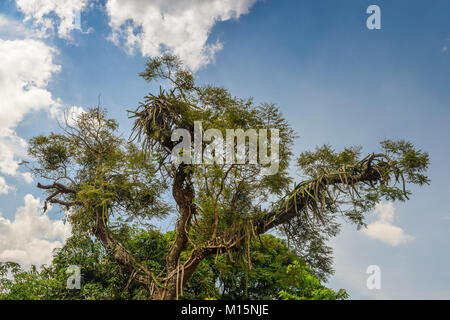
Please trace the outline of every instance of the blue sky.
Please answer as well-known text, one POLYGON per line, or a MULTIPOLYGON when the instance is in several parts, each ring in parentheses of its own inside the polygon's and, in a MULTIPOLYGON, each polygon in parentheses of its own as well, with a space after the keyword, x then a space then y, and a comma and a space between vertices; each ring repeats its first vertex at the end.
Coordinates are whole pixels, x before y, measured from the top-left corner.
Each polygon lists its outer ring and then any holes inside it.
POLYGON ((12 170, 5 162, 19 162, 24 152, 3 141, 24 141, 35 135, 55 130, 59 109, 73 106, 85 108, 97 104, 98 95, 113 117, 120 120, 122 130, 128 134, 131 124, 125 111, 134 107, 153 88, 136 75, 143 70, 147 55, 156 54, 155 44, 179 54, 195 69, 198 82, 223 85, 238 97, 254 97, 256 102, 275 102, 300 136, 295 145, 296 154, 327 142, 338 149, 350 145, 362 145, 367 153, 378 149, 378 142, 386 138, 410 140, 431 155, 430 186, 414 190, 414 195, 408 203, 385 204, 379 211, 368 214, 370 224, 382 220, 381 216, 388 211, 394 215, 386 224, 396 227, 399 244, 384 235, 369 236, 348 225, 331 243, 335 250, 335 274, 328 284, 335 288, 347 288, 353 298, 450 298, 450 257, 447 252, 450 241, 450 211, 446 203, 450 173, 448 166, 450 131, 449 127, 450 113, 450 1, 375 1, 347 0, 265 1, 241 0, 221 2, 213 8, 201 1, 162 1, 75 0, 73 11, 49 5, 45 0, 9 0, 0 2, 0 84, 6 72, 17 72, 17 85, 0 86, 0 115, 7 118, 13 109, 21 110, 15 121, 0 122, 0 145, 12 155, 3 162, 0 153, 0 176, 11 189, 0 193, 0 228, 6 228, 10 238, 0 236, 0 260, 16 256, 22 262, 41 262, 44 258, 32 256, 24 247, 30 242, 42 244, 42 251, 60 245, 67 232, 58 222, 62 215, 55 210, 49 212, 50 221, 40 219, 38 200, 43 195, 21 173, 23 169, 12 170), (14 96, 24 90, 23 83, 31 84, 31 88, 49 93, 51 97, 40 95, 39 106, 20 109, 14 96), (50 58, 42 61, 31 55, 24 55, 39 72, 35 74, 23 66, 24 60, 14 61, 21 44, 50 58), (366 268, 371 265, 379 265, 382 273, 382 290, 368 290, 366 268), (381 30, 368 30, 366 8, 374 3, 381 8, 381 30), (39 230, 32 230, 33 239, 22 234, 12 240, 27 222, 16 218, 21 214, 38 219, 42 225, 39 230), (61 22, 72 17, 78 8, 81 12, 81 29, 66 27, 61 22), (196 23, 184 14, 187 5, 193 10, 196 23), (141 26, 129 35, 123 25, 141 26), (176 26, 167 29, 163 21, 176 20, 176 26), (45 28, 46 17, 53 23, 51 28, 45 28), (150 15, 162 12, 166 20, 150 15), (145 36, 134 37, 143 30, 145 36))

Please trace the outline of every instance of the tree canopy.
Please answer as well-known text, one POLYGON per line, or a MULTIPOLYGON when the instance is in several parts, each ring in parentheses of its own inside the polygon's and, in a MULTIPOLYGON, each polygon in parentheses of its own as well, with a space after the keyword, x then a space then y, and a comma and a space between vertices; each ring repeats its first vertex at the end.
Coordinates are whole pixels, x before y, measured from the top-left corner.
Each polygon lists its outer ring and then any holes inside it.
MULTIPOLYGON (((29 153, 36 160, 32 171, 42 182, 37 186, 48 193, 46 204, 58 205, 67 210, 75 235, 94 236, 127 279, 127 286, 138 286, 141 290, 140 297, 155 299, 175 299, 189 296, 189 289, 194 293, 195 271, 201 269, 207 274, 220 270, 223 258, 244 262, 248 267, 248 273, 233 269, 233 264, 222 265, 223 292, 231 297, 243 297, 242 282, 247 282, 246 296, 255 298, 279 293, 274 289, 261 290, 251 286, 252 277, 271 278, 266 274, 259 274, 257 265, 264 256, 255 241, 270 230, 276 230, 288 240, 289 250, 277 253, 283 256, 292 251, 300 259, 290 262, 286 274, 291 277, 291 288, 284 289, 281 298, 323 297, 346 298, 345 292, 329 292, 319 284, 332 273, 332 250, 325 244, 329 238, 338 234, 342 220, 364 227, 364 215, 383 199, 406 201, 410 195, 409 184, 425 185, 429 182, 425 172, 429 163, 429 155, 406 141, 382 141, 378 151, 364 156, 361 147, 350 147, 338 152, 328 145, 302 153, 295 158, 292 149, 296 134, 276 105, 267 103, 257 104, 251 99, 236 98, 225 88, 209 85, 197 85, 193 74, 174 56, 164 55, 149 60, 142 76, 147 82, 159 82, 165 89, 147 95, 130 115, 135 125, 129 140, 121 138, 116 121, 108 118, 107 111, 99 107, 90 109, 79 117, 61 125, 61 132, 35 137, 30 142, 29 153), (185 128, 194 138, 196 122, 202 122, 202 130, 214 129, 225 136, 228 130, 278 129, 279 151, 268 145, 269 154, 278 153, 278 172, 270 175, 261 174, 268 164, 232 163, 194 164, 174 163, 170 156, 179 141, 172 141, 172 134, 176 128, 185 128), (129 243, 120 233, 134 222, 150 232, 153 219, 166 217, 175 213, 177 218, 172 235, 153 247, 144 241, 139 245, 129 243), (289 175, 289 165, 294 160, 303 178, 299 183, 289 175)), ((179 150, 194 156, 194 150, 179 150)), ((261 273, 273 271, 267 265, 261 273)), ((251 148, 246 140, 244 150, 251 148)), ((261 286, 264 282, 255 281, 261 286)))
MULTIPOLYGON (((288 299, 344 299, 349 295, 343 290, 336 292, 323 286, 313 272, 301 258, 290 251, 285 242, 271 235, 262 235, 260 240, 252 239, 252 269, 243 261, 235 260, 227 256, 211 257, 202 261, 184 290, 184 295, 179 299, 200 300, 207 300, 288 299)), ((98 300, 145 299, 148 295, 143 287, 130 281, 126 275, 120 273, 120 268, 116 261, 104 249, 99 241, 85 233, 75 235, 68 240, 63 248, 57 250, 51 264, 40 269, 33 267, 29 270, 23 270, 17 263, 0 263, 0 300, 98 300), (76 265, 82 270, 80 288, 68 290, 67 285, 69 267, 76 265)), ((173 237, 173 232, 163 234, 156 230, 146 230, 136 227, 125 226, 115 234, 125 246, 134 253, 137 260, 145 266, 162 269, 165 263, 165 253, 173 237)))

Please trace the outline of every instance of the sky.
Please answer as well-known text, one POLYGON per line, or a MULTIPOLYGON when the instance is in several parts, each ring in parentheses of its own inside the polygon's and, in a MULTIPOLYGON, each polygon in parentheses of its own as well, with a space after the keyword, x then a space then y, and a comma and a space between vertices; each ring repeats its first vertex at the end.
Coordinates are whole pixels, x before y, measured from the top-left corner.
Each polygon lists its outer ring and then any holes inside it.
POLYGON ((368 229, 358 231, 354 226, 344 225, 342 233, 330 242, 335 252, 335 274, 326 285, 336 289, 345 287, 353 299, 450 299, 450 258, 448 247, 450 243, 450 210, 446 202, 448 195, 450 140, 450 2, 445 0, 424 1, 304 0, 75 0, 65 1, 43 0, 1 0, 0 5, 0 261, 14 260, 24 265, 50 263, 52 249, 62 246, 70 233, 70 226, 62 221, 64 214, 54 209, 45 214, 41 211, 43 195, 35 186, 37 182, 19 163, 26 159, 27 142, 31 137, 55 130, 64 110, 77 113, 98 103, 99 97, 111 116, 119 120, 123 132, 127 134, 132 126, 126 111, 135 107, 148 92, 157 89, 138 77, 147 58, 168 51, 180 56, 194 72, 199 83, 213 83, 227 88, 238 97, 254 97, 255 102, 275 102, 299 135, 294 148, 294 154, 328 143, 338 150, 346 146, 362 145, 367 153, 379 150, 379 142, 387 138, 409 140, 431 155, 430 186, 414 188, 411 200, 405 203, 381 202, 373 212, 368 213, 368 229), (371 5, 378 5, 381 11, 381 30, 368 30, 366 9, 371 5), (367 285, 368 266, 379 266, 381 288, 370 290, 367 285))

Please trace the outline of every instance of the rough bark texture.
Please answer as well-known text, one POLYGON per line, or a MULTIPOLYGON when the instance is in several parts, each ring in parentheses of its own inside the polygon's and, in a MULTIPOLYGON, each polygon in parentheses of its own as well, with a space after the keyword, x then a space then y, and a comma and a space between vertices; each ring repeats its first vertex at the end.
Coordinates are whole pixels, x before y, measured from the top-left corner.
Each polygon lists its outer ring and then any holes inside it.
MULTIPOLYGON (((211 255, 221 254, 226 251, 238 249, 248 235, 244 223, 241 228, 231 227, 220 235, 216 236, 201 246, 193 249, 188 259, 180 264, 180 255, 187 247, 189 240, 189 230, 191 223, 191 219, 196 209, 194 204, 195 194, 190 176, 187 172, 185 165, 180 165, 176 171, 173 182, 173 195, 179 210, 179 218, 177 224, 175 239, 167 255, 165 273, 156 275, 136 261, 133 256, 110 232, 103 216, 102 207, 95 208, 95 225, 92 232, 118 263, 123 273, 129 275, 130 281, 136 281, 142 284, 149 292, 150 299, 163 300, 171 300, 177 298, 191 278, 197 267, 204 259, 211 255)), ((313 200, 311 195, 318 190, 311 184, 307 193, 298 193, 288 201, 284 209, 272 212, 262 218, 246 221, 252 226, 254 235, 262 234, 296 217, 307 204, 313 200)), ((372 165, 369 158, 365 171, 352 175, 346 174, 346 184, 373 183, 381 179, 379 168, 372 165)), ((71 204, 57 199, 56 195, 73 193, 74 191, 62 185, 56 184, 45 186, 39 184, 38 188, 54 191, 51 196, 47 198, 48 202, 62 204, 69 207, 71 204)), ((324 188, 328 185, 343 184, 341 173, 329 174, 326 179, 322 179, 319 188, 324 188)))

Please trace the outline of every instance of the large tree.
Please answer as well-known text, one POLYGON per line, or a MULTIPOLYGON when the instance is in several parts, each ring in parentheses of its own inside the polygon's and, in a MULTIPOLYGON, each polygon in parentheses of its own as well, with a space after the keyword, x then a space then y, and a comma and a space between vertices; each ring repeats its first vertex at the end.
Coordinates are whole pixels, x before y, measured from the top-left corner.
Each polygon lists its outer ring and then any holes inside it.
MULTIPOLYGON (((271 300, 276 299, 344 299, 348 297, 345 290, 334 291, 322 285, 309 266, 289 249, 284 241, 271 235, 261 235, 260 239, 253 238, 251 246, 252 268, 237 256, 234 261, 227 256, 210 257, 201 262, 184 289, 184 295, 179 299, 199 300, 224 299, 228 300, 257 299, 271 300)), ((132 282, 126 274, 121 274, 119 266, 99 241, 86 232, 73 235, 61 249, 56 250, 52 263, 39 269, 33 266, 30 270, 23 270, 18 263, 0 263, 0 300, 122 300, 145 299, 148 295, 147 290, 138 283, 132 282), (68 272, 74 265, 82 270, 79 289, 67 289, 68 272)), ((116 230, 115 235, 134 255, 141 264, 161 270, 165 264, 165 254, 173 238, 174 232, 164 234, 156 230, 150 230, 122 224, 120 230, 116 230)))
MULTIPOLYGON (((251 267, 251 241, 260 235, 276 229, 286 235, 290 245, 323 279, 332 272, 331 249, 326 246, 326 239, 338 233, 341 221, 348 221, 360 227, 364 226, 364 214, 384 199, 405 201, 410 194, 407 184, 428 184, 428 179, 424 174, 429 162, 428 154, 416 149, 410 142, 385 140, 381 144, 380 151, 363 157, 359 147, 351 147, 339 152, 326 145, 299 155, 296 163, 305 180, 296 184, 288 174, 295 132, 274 104, 256 105, 253 100, 233 97, 226 89, 210 85, 197 86, 192 75, 175 56, 164 55, 150 60, 141 76, 148 82, 158 82, 167 89, 148 95, 130 116, 135 121, 131 141, 126 141, 117 134, 118 124, 107 117, 105 110, 95 108, 62 125, 62 132, 32 138, 29 151, 36 161, 33 173, 46 180, 37 186, 49 193, 45 203, 61 205, 68 210, 75 232, 89 232, 99 240, 131 282, 143 285, 150 299, 173 299, 182 295, 195 270, 207 257, 240 256, 251 267), (203 130, 217 129, 225 136, 228 129, 279 129, 279 152, 269 148, 269 153, 277 152, 279 169, 275 174, 265 175, 261 173, 267 164, 254 164, 216 163, 208 165, 172 162, 171 153, 180 141, 172 141, 172 132, 179 127, 188 130, 194 143, 196 121, 202 121, 203 130), (153 217, 163 217, 171 212, 171 203, 165 194, 170 189, 177 216, 173 239, 165 253, 164 266, 139 263, 138 255, 120 241, 116 230, 120 224, 134 222, 149 223, 153 217)), ((192 150, 178 150, 189 155, 192 150)))

